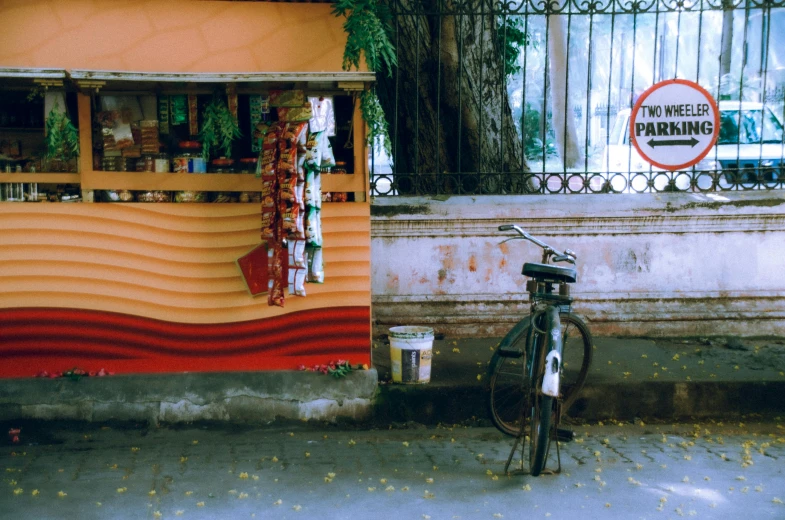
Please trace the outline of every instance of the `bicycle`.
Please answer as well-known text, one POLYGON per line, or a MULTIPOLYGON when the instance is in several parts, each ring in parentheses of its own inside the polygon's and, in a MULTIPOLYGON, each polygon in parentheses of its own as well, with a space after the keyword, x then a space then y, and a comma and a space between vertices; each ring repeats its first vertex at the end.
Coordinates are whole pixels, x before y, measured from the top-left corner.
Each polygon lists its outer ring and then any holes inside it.
POLYGON ((575 264, 576 254, 568 249, 561 252, 533 237, 516 225, 501 225, 499 231, 515 231, 519 234, 501 242, 519 239, 530 241, 543 249, 542 263, 524 263, 522 274, 530 278, 527 282, 531 312, 511 329, 498 345, 490 361, 488 370, 489 392, 488 401, 492 423, 503 433, 517 438, 505 466, 507 472, 518 445, 524 450, 527 419, 529 434, 529 474, 539 476, 545 468, 551 442, 556 439, 558 467, 556 473, 561 470, 559 442, 572 440, 572 432, 558 428, 562 413, 571 407, 585 381, 592 358, 592 339, 587 325, 571 311, 570 283, 577 281, 576 268, 551 265, 551 261, 575 264))

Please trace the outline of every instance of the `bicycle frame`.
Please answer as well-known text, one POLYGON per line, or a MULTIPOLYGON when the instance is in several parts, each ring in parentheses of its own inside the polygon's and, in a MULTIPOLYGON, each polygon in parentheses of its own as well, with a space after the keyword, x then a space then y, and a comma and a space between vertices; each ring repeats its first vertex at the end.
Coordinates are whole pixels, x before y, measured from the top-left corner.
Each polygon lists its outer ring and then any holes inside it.
MULTIPOLYGON (((534 243, 543 249, 542 264, 524 264, 523 274, 530 277, 527 286, 531 302, 530 327, 525 347, 526 351, 525 374, 522 385, 531 389, 532 406, 531 411, 532 420, 537 416, 537 423, 533 422, 530 447, 532 474, 536 476, 545 466, 551 438, 557 433, 561 408, 560 378, 562 369, 562 357, 563 343, 560 313, 566 304, 568 313, 571 302, 568 283, 576 280, 575 271, 559 267, 549 268, 550 261, 562 261, 574 264, 577 255, 569 250, 561 252, 528 234, 516 225, 499 226, 499 230, 515 230, 519 236, 504 240, 524 239, 534 243), (535 424, 538 443, 534 450, 535 424), (558 294, 553 293, 555 283, 559 286, 558 294), (551 414, 555 412, 555 421, 551 422, 551 414)), ((523 442, 523 426, 505 467, 506 472, 519 442, 523 442)), ((521 409, 521 426, 526 412, 521 409)), ((560 469, 559 447, 557 441, 557 455, 560 469)))

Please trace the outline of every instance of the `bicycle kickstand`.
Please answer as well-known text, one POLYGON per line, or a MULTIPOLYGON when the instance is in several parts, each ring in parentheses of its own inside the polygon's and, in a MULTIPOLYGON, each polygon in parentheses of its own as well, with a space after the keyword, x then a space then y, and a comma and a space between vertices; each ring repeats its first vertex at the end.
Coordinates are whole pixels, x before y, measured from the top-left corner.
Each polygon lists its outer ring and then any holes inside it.
POLYGON ((511 473, 517 475, 530 473, 524 470, 524 456, 525 436, 524 427, 525 407, 521 406, 520 422, 521 428, 516 438, 505 465, 504 470, 505 474, 511 474, 509 468, 517 449, 519 443, 521 446, 521 460, 520 467, 521 468, 511 473))

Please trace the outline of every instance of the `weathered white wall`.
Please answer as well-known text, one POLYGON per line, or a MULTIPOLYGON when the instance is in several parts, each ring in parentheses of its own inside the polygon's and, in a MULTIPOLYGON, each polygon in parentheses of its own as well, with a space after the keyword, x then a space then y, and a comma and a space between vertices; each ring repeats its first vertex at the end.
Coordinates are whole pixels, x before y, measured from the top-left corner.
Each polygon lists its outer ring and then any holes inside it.
POLYGON ((691 194, 452 197, 442 202, 423 197, 376 199, 372 208, 372 285, 374 325, 378 334, 397 324, 430 324, 439 332, 462 336, 502 336, 514 320, 528 312, 524 278, 520 273, 523 262, 540 262, 541 250, 527 241, 499 243, 505 236, 496 229, 501 224, 516 223, 554 247, 572 249, 578 253, 578 283, 573 286, 574 310, 588 319, 594 334, 620 336, 785 335, 785 192, 739 192, 703 195, 691 194))

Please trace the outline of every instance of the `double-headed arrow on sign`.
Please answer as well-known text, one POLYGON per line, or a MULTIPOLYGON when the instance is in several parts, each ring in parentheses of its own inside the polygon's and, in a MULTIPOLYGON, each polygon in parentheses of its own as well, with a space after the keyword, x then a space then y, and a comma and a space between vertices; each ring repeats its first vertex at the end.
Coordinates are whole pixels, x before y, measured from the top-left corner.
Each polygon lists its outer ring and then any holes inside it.
POLYGON ((700 142, 694 137, 691 137, 691 139, 681 139, 661 140, 657 140, 651 139, 646 143, 653 148, 659 146, 688 146, 693 147, 700 142))

